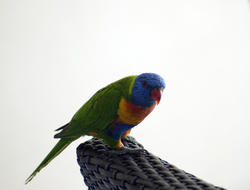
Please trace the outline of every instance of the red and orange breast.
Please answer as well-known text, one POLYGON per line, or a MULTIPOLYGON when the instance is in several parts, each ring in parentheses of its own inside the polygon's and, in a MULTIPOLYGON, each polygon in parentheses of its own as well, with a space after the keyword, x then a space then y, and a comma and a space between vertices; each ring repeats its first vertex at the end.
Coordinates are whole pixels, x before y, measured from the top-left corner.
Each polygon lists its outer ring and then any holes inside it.
POLYGON ((119 106, 118 113, 119 119, 118 117, 117 122, 119 122, 131 125, 136 125, 138 124, 154 109, 155 105, 155 103, 153 106, 149 107, 137 106, 131 103, 123 98, 122 98, 120 103, 119 106))

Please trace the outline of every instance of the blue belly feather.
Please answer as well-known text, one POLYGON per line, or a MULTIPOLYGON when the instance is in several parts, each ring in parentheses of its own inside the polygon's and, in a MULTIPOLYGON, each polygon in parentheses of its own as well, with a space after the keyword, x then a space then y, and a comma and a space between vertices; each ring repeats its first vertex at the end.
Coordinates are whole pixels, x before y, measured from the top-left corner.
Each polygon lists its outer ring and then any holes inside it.
POLYGON ((111 137, 116 140, 118 140, 122 137, 123 133, 124 133, 135 126, 136 125, 132 125, 120 123, 115 123, 111 126, 105 131, 106 135, 111 137))

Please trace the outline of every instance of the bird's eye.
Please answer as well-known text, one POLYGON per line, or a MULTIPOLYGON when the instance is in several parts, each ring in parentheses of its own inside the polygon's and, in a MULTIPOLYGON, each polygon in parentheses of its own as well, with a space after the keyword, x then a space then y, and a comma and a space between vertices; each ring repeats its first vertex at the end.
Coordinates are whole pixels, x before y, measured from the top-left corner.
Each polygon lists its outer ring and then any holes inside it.
POLYGON ((143 80, 142 85, 144 88, 148 88, 148 85, 146 81, 144 81, 143 80))

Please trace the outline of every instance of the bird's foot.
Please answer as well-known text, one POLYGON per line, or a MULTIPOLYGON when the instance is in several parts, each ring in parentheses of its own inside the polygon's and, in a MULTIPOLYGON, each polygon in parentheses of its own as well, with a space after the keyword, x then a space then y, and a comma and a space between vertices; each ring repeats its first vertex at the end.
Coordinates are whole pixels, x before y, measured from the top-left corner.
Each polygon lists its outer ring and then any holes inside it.
POLYGON ((132 154, 135 154, 140 155, 145 153, 146 151, 145 149, 141 148, 130 148, 122 146, 120 149, 115 150, 111 150, 110 153, 116 155, 132 154))

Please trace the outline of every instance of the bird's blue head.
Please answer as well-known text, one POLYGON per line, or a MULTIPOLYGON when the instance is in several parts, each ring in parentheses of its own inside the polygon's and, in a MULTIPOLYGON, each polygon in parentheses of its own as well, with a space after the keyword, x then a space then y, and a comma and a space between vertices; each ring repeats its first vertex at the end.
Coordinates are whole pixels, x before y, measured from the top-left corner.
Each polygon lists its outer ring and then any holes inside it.
POLYGON ((165 87, 165 83, 163 78, 156 74, 152 73, 144 73, 140 75, 138 75, 135 79, 134 84, 132 88, 131 95, 131 102, 136 105, 143 106, 150 106, 156 103, 158 104, 160 101, 162 92, 165 87))

